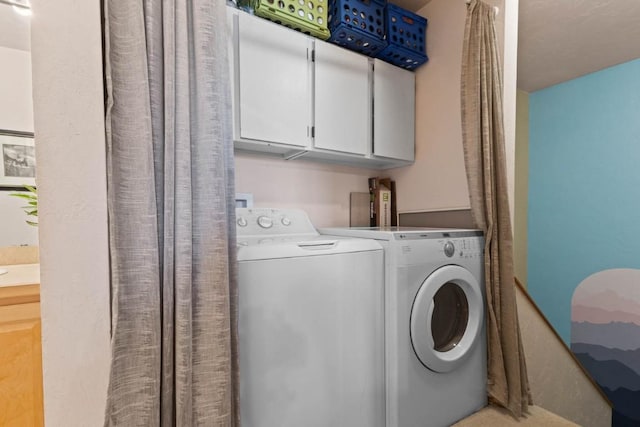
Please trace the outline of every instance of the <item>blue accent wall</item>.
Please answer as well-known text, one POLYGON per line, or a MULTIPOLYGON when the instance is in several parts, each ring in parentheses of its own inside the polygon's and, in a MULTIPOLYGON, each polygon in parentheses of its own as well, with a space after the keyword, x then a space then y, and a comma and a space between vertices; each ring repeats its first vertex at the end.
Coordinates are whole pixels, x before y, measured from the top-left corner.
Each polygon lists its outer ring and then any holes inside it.
POLYGON ((616 268, 640 268, 640 60, 635 60, 582 77, 530 94, 529 189, 528 212, 528 291, 567 344, 571 342, 571 301, 574 290, 585 278, 598 271, 616 268))

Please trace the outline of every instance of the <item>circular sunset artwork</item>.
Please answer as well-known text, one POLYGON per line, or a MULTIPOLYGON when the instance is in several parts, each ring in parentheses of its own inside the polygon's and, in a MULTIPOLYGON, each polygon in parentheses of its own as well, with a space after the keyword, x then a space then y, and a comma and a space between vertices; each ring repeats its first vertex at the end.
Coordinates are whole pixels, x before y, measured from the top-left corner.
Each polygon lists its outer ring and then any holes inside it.
POLYGON ((636 426, 640 424, 640 269, 612 269, 598 272, 586 278, 576 289, 572 297, 571 349, 612 402, 614 406, 612 426, 617 427, 636 426))

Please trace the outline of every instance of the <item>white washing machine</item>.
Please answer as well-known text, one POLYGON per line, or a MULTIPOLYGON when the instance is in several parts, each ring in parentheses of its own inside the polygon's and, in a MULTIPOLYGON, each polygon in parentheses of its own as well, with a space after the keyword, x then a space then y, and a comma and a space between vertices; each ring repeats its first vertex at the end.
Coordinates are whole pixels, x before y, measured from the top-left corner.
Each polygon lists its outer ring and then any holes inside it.
POLYGON ((237 220, 239 275, 239 323, 240 403, 242 424, 246 427, 314 427, 342 426, 347 427, 383 427, 385 422, 384 355, 384 325, 383 312, 384 284, 383 249, 375 240, 320 236, 303 211, 267 209, 237 209, 237 220))
POLYGON ((385 249, 385 325, 386 415, 387 427, 434 427, 447 426, 486 406, 486 341, 484 311, 483 258, 483 239, 481 231, 403 228, 386 229, 366 228, 320 229, 321 233, 379 240, 385 249))

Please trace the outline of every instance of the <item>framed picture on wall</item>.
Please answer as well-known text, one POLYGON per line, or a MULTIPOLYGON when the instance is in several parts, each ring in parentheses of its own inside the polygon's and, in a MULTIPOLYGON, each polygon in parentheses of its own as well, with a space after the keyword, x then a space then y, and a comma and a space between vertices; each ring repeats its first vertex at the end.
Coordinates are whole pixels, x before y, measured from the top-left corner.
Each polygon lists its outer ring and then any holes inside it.
POLYGON ((0 130, 0 187, 23 187, 26 185, 35 186, 36 166, 34 137, 32 133, 7 131, 0 130))

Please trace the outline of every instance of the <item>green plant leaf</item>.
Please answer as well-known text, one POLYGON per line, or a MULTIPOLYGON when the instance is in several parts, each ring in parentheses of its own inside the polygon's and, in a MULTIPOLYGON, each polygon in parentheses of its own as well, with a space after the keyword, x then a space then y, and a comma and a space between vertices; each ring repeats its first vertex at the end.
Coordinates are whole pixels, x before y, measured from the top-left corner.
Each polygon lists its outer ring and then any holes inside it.
POLYGON ((10 196, 16 197, 29 200, 37 200, 37 198, 31 194, 19 193, 10 193, 10 196))
MULTIPOLYGON (((10 193, 9 196, 17 197, 27 201, 28 206, 23 206, 21 207, 24 211, 29 217, 38 217, 38 199, 36 187, 25 185, 25 187, 29 192, 24 192, 10 193)), ((37 222, 26 220, 27 224, 34 226, 38 226, 37 222)))

